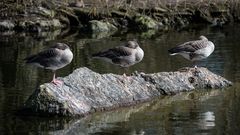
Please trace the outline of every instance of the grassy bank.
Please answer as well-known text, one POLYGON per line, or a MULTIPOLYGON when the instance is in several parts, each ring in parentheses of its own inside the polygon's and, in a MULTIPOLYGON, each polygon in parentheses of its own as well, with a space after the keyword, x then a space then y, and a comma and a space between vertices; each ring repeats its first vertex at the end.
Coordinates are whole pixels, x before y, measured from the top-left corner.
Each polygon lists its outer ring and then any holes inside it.
MULTIPOLYGON (((0 4, 0 10, 1 8, 0 17, 1 21, 8 20, 7 23, 0 23, 0 29, 3 30, 42 31, 62 28, 67 27, 77 27, 86 30, 99 27, 109 27, 114 30, 116 29, 112 27, 121 28, 135 28, 143 30, 152 29, 163 29, 163 26, 180 27, 184 27, 193 23, 205 23, 218 26, 221 26, 230 22, 239 22, 240 18, 240 1, 236 0, 201 0, 197 1, 193 0, 81 0, 77 1, 73 0, 61 0, 63 1, 55 0, 3 0, 0 4), (6 28, 3 24, 7 24, 10 23, 6 28), (100 22, 92 21, 93 20, 101 21, 100 22)), ((97 31, 102 31, 98 28, 97 28, 97 31)))

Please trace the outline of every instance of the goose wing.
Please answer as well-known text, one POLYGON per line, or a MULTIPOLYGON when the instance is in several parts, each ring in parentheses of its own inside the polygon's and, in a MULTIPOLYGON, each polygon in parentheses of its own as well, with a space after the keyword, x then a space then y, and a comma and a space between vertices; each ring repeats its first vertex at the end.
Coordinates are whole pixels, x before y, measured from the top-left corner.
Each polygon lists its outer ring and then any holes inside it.
POLYGON ((60 53, 58 49, 54 48, 49 48, 51 49, 48 49, 38 53, 39 54, 32 55, 28 57, 27 57, 23 60, 26 60, 26 63, 38 63, 43 66, 46 67, 48 67, 50 65, 50 61, 51 63, 54 59, 57 60, 57 56, 58 57, 60 53))
POLYGON ((101 52, 91 55, 94 57, 103 57, 111 59, 120 58, 120 57, 129 56, 132 54, 132 49, 122 46, 118 47, 117 47, 101 52))
POLYGON ((169 50, 168 50, 171 54, 183 52, 194 53, 196 51, 204 48, 207 47, 207 42, 209 41, 197 40, 195 41, 190 41, 183 44, 179 45, 178 46, 173 48, 169 50))

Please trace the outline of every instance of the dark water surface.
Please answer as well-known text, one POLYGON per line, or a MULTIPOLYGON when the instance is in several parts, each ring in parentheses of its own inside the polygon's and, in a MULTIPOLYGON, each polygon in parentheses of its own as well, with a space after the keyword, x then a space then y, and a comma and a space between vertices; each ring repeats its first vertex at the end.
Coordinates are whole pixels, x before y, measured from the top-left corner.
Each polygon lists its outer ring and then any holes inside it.
POLYGON ((231 26, 226 26, 220 29, 203 26, 193 27, 185 30, 177 31, 172 30, 155 34, 151 31, 144 33, 140 33, 132 32, 128 33, 120 32, 108 37, 103 37, 107 35, 93 35, 85 34, 73 31, 67 32, 61 32, 34 34, 16 34, 8 37, 8 33, 1 34, 0 39, 0 134, 54 134, 58 135, 67 134, 72 135, 97 134, 106 135, 110 134, 119 135, 138 135, 181 134, 238 134, 240 130, 240 35, 240 28, 238 24, 231 26), (74 54, 74 58, 71 64, 57 72, 57 76, 66 76, 78 67, 87 67, 99 73, 110 73, 123 74, 124 70, 111 64, 96 60, 91 60, 89 56, 94 53, 107 48, 116 46, 127 40, 136 38, 145 52, 145 56, 142 62, 133 66, 128 70, 128 74, 136 70, 148 73, 167 71, 173 71, 185 66, 192 66, 192 64, 179 56, 170 57, 167 52, 168 49, 180 43, 190 40, 197 39, 200 35, 204 35, 214 42, 216 46, 214 53, 207 59, 197 64, 206 67, 212 71, 225 77, 235 83, 233 87, 221 90, 208 90, 183 93, 169 97, 161 97, 150 102, 132 107, 122 108, 112 111, 94 114, 81 119, 60 118, 52 117, 50 118, 18 116, 14 114, 18 110, 39 84, 50 81, 52 77, 52 72, 24 65, 23 58, 29 55, 38 52, 43 49, 56 42, 64 42, 69 44, 74 54))

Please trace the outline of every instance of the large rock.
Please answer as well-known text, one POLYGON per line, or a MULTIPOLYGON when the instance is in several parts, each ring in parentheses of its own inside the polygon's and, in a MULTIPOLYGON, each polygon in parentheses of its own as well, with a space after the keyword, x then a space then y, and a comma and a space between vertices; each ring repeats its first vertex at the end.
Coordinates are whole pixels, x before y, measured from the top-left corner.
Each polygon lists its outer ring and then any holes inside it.
POLYGON ((65 82, 62 86, 58 86, 48 83, 41 85, 29 98, 26 102, 23 111, 28 113, 39 114, 71 116, 80 116, 100 110, 105 110, 134 104, 140 101, 146 101, 161 95, 170 95, 185 91, 190 91, 197 89, 223 88, 231 85, 231 82, 211 72, 205 68, 185 68, 175 72, 163 72, 151 74, 136 73, 128 78, 128 79, 120 75, 110 74, 99 74, 90 70, 87 68, 78 68, 73 73, 66 77, 60 79, 65 82))

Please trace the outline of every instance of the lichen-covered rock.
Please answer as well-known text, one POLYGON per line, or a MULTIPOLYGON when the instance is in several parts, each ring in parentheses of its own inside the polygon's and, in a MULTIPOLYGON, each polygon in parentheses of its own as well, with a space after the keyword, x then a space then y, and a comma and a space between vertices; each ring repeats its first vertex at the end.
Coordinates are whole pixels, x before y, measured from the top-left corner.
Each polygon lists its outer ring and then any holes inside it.
POLYGON ((56 14, 57 13, 53 10, 50 10, 40 6, 39 7, 31 9, 30 10, 29 12, 32 14, 40 15, 44 17, 51 18, 53 18, 56 14))
POLYGON ((116 27, 112 24, 108 22, 106 22, 95 20, 93 20, 89 22, 90 24, 90 28, 89 26, 90 30, 90 31, 95 32, 109 32, 118 30, 117 27, 116 27))
POLYGON ((146 30, 147 29, 158 29, 159 27, 159 23, 150 17, 149 16, 141 15, 136 15, 135 19, 135 23, 139 26, 139 28, 146 30))
POLYGON ((23 112, 27 112, 39 114, 47 114, 69 116, 79 116, 91 113, 96 111, 114 108, 133 104, 140 101, 145 101, 161 95, 170 95, 185 91, 190 91, 196 89, 223 88, 231 85, 231 82, 211 72, 205 68, 185 68, 175 72, 163 72, 151 74, 136 73, 127 79, 121 75, 109 74, 99 74, 90 70, 87 68, 78 68, 73 73, 66 77, 60 79, 65 82, 62 86, 58 86, 48 83, 41 85, 30 97, 26 102, 23 112))
POLYGON ((43 28, 47 28, 52 29, 50 28, 55 29, 61 27, 61 24, 59 20, 57 19, 54 19, 50 20, 37 20, 36 23, 40 25, 39 26, 43 28))
POLYGON ((16 27, 18 29, 28 31, 40 32, 43 31, 54 30, 62 28, 63 26, 59 20, 57 19, 51 19, 45 20, 41 18, 31 18, 33 19, 28 19, 20 21, 18 23, 16 27))
POLYGON ((12 21, 8 20, 2 20, 4 21, 0 21, 0 29, 1 31, 8 30, 12 30, 15 26, 15 25, 12 21))

